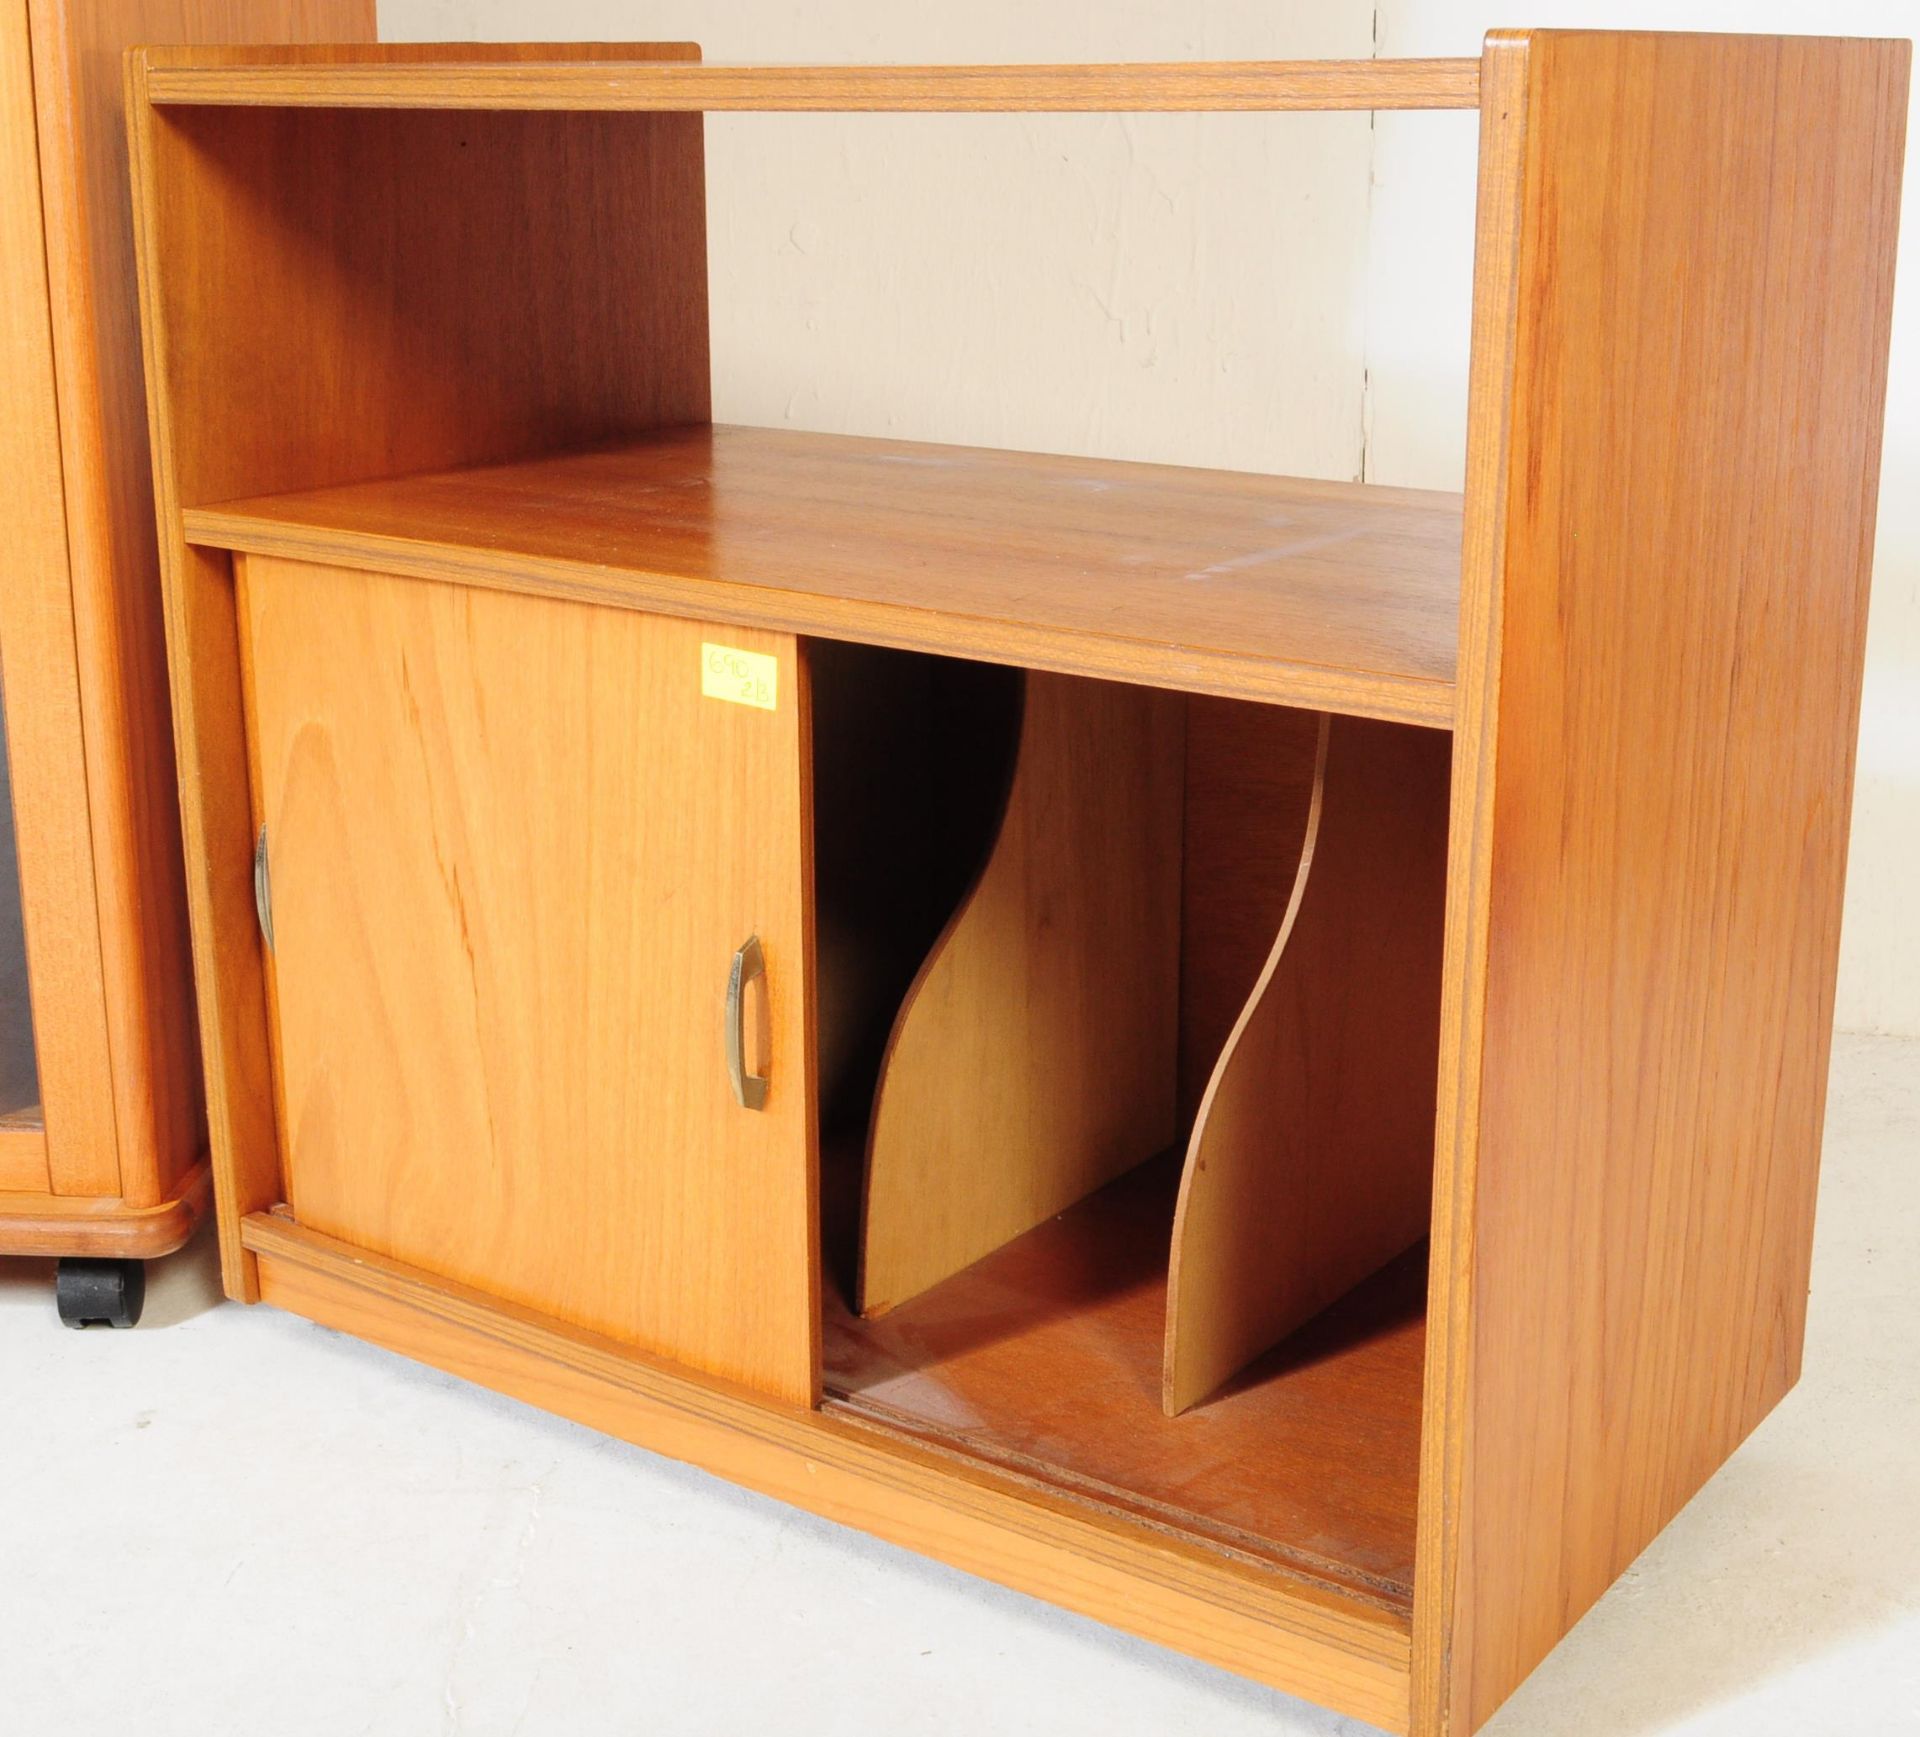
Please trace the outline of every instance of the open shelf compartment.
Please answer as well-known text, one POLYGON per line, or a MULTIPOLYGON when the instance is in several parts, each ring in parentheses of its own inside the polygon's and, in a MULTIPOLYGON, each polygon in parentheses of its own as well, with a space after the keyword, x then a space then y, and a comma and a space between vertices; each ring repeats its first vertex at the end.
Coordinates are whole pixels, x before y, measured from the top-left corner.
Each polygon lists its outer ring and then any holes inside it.
POLYGON ((819 860, 825 1404, 913 1438, 1411 1618, 1449 739, 1438 731, 812 641, 817 836, 869 841, 857 858, 830 849, 819 860), (944 875, 923 862, 944 812, 944 875), (919 910, 902 912, 900 886, 918 888, 919 910))

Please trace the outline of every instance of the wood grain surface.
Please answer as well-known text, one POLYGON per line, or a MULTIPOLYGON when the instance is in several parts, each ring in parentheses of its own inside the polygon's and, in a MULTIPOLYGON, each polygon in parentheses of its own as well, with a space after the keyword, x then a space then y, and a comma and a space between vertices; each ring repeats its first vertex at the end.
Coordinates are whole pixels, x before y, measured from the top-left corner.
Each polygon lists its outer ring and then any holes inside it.
POLYGON ((329 65, 198 63, 187 56, 155 69, 154 100, 171 104, 305 105, 473 109, 1015 112, 1448 109, 1475 107, 1479 63, 1470 59, 1076 65, 932 66, 543 65, 508 69, 473 60, 437 65, 405 62, 441 58, 437 48, 403 57, 384 51, 339 58, 329 65))
POLYGON ((1254 1360, 1206 1407, 1178 1419, 1162 1414, 1160 1388, 1166 1310, 1168 1237, 1181 1170, 1177 1150, 1138 1168, 878 1320, 860 1320, 828 1292, 824 1382, 828 1397, 926 1440, 1088 1498, 1411 1617, 1425 1255, 1419 1251, 1348 1296, 1271 1355, 1254 1360))
POLYGON ((1014 669, 812 638, 801 645, 808 668, 814 803, 815 1020, 821 1124, 821 1201, 825 1276, 848 1298, 856 1296, 865 1154, 874 1096, 894 1022, 923 965, 977 879, 991 851, 1013 774, 1025 677, 1014 669))
POLYGON ((153 128, 156 179, 167 189, 155 204, 162 321, 175 336, 161 367, 172 398, 205 408, 177 425, 172 451, 181 506, 538 452, 706 415, 708 397, 701 123, 688 116, 484 114, 205 109, 158 112, 153 128), (244 301, 222 296, 217 281, 230 274, 249 285, 244 301), (595 270, 554 269, 591 257, 595 270))
POLYGON ((792 640, 732 632, 729 647, 773 662, 772 707, 734 703, 705 694, 706 625, 250 558, 240 579, 271 881, 284 1175, 295 1216, 324 1233, 802 1405, 816 1396, 818 1322, 809 974, 805 699, 792 640), (748 1070, 771 1078, 762 1109, 735 1102, 724 1055, 727 980, 735 951, 756 935, 766 955, 766 1030, 748 1034, 748 1070))
POLYGON ((1529 33, 1497 30, 1486 38, 1483 56, 1469 380, 1459 686, 1451 783, 1435 1128, 1435 1165, 1423 1408, 1410 1718, 1415 1737, 1471 1737, 1474 1725, 1464 1709, 1455 1723, 1449 1652, 1461 1598, 1459 1502, 1466 1457, 1467 1373, 1474 1323, 1470 1312, 1481 1057, 1487 987, 1491 825, 1499 690, 1500 556, 1507 520, 1507 455, 1520 295, 1519 244, 1529 109, 1529 33))
MULTIPOLYGON (((239 1243, 239 1219, 282 1198, 259 950, 251 931, 251 820, 231 579, 227 557, 190 548, 177 534, 183 504, 497 457, 707 416, 704 197, 699 121, 686 117, 608 116, 584 133, 557 118, 157 111, 146 103, 147 63, 187 52, 163 49, 129 58, 128 103, 143 330, 194 953, 225 1280, 233 1295, 252 1295, 252 1260, 239 1243), (554 272, 551 260, 593 259, 594 271, 554 272)), ((450 58, 693 54, 686 45, 452 48, 450 58)), ((295 51, 200 50, 195 63, 285 59, 295 51)))
POLYGON ((1417 1731, 1473 1731, 1794 1383, 1800 1368, 1874 523, 1910 46, 1862 41, 1545 32, 1493 47, 1526 81, 1519 160, 1504 140, 1489 154, 1480 264, 1491 316, 1478 331, 1465 617, 1478 639, 1465 663, 1448 1003, 1467 1017, 1450 1037, 1442 1129, 1444 1307, 1461 1322, 1436 1330, 1428 1428, 1451 1437, 1422 1502, 1458 1539, 1422 1559, 1423 1592, 1452 1616, 1423 1627, 1417 1731))
POLYGON ((859 1307, 871 1315, 897 1306, 1163 1149, 1174 1139, 1179 967, 1179 893, 1184 709, 1177 695, 1034 673, 1027 678, 1017 758, 998 833, 980 877, 920 972, 897 1019, 879 1080, 867 1150, 859 1307))
POLYGON ((1214 1069, 1191 1137, 1174 1226, 1167 1298, 1163 1399, 1169 1417, 1185 1411, 1344 1292, 1428 1235, 1450 742, 1446 734, 1354 719, 1324 719, 1308 830, 1292 897, 1258 981, 1214 1069))
POLYGON ((612 449, 204 508, 186 514, 188 539, 209 545, 543 592, 1024 665, 1434 724, 1451 724, 1460 530, 1458 498, 1441 493, 723 425, 677 429, 612 449))

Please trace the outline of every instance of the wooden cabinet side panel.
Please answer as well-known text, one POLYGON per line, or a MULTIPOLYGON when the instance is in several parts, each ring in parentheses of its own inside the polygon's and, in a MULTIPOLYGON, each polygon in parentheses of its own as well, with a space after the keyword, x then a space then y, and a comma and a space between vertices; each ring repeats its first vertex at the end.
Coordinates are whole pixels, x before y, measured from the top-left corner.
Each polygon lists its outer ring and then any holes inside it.
POLYGON ((167 1199, 204 1150, 205 1127, 190 960, 132 248, 121 53, 134 43, 373 39, 374 6, 365 0, 29 0, 72 578, 72 623, 86 761, 85 803, 91 836, 112 1075, 88 1086, 115 1103, 122 1191, 136 1205, 167 1199))
POLYGON ((0 683, 4 686, 6 729, 48 1183, 53 1194, 117 1196, 120 1189, 105 992, 97 927, 78 673, 75 660, 57 394, 26 0, 5 0, 0 5, 0 404, 0 510, 8 535, 7 575, 0 589, 0 683))
POLYGON ((233 560, 221 551, 180 547, 167 589, 169 654, 180 776, 182 833, 195 947, 195 983, 214 1196, 226 1290, 242 1300, 255 1300, 252 1259, 240 1248, 239 1221, 284 1199, 263 951, 255 913, 252 873, 256 807, 250 782, 247 680, 242 661, 233 560))
POLYGON ((1488 800, 1481 959, 1455 934, 1449 981, 1482 989, 1478 1042, 1450 1052, 1473 1081, 1443 1093, 1448 1285, 1435 1287, 1447 1352, 1428 1398, 1428 1428, 1448 1433, 1459 1480, 1428 1479, 1415 1730, 1474 1731, 1792 1385, 1800 1367, 1876 499, 1909 48, 1901 43, 1544 32, 1531 36, 1510 384, 1495 476, 1476 474, 1468 525, 1498 525, 1490 564, 1467 571, 1466 625, 1487 643, 1463 654, 1460 817, 1488 800))

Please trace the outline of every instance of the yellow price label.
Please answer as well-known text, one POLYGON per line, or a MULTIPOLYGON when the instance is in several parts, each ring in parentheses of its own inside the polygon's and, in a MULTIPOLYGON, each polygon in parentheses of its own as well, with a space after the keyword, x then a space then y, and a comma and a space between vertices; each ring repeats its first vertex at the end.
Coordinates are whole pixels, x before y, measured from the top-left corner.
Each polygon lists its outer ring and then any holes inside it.
POLYGON ((754 652, 705 641, 701 648, 701 689, 703 696, 772 711, 777 707, 778 660, 774 655, 754 652))

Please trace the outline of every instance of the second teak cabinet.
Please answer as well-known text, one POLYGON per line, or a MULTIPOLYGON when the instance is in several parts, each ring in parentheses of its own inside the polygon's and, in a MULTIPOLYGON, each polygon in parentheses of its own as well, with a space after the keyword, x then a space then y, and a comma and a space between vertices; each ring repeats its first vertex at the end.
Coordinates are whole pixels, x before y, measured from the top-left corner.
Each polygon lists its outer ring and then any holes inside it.
POLYGON ((1477 62, 973 69, 704 67, 686 46, 147 52, 129 61, 129 106, 168 635, 213 1158, 226 1284, 1353 1714, 1425 1737, 1473 1732, 1791 1386, 1799 1371, 1876 492, 1908 54, 1904 43, 1522 31, 1493 35, 1477 62), (1480 168, 1466 487, 1462 496, 710 424, 701 110, 840 109, 1477 109, 1480 168))
POLYGON ((0 901, 19 903, 0 917, 0 1255, 55 1255, 60 1316, 71 1324, 131 1325, 140 1313, 145 1260, 180 1248, 212 1207, 190 960, 135 287, 121 60, 129 43, 372 39, 373 0, 0 0, 0 514, 8 533, 0 594, 0 697, 8 775, 0 779, 0 822, 15 851, 0 850, 0 901))

